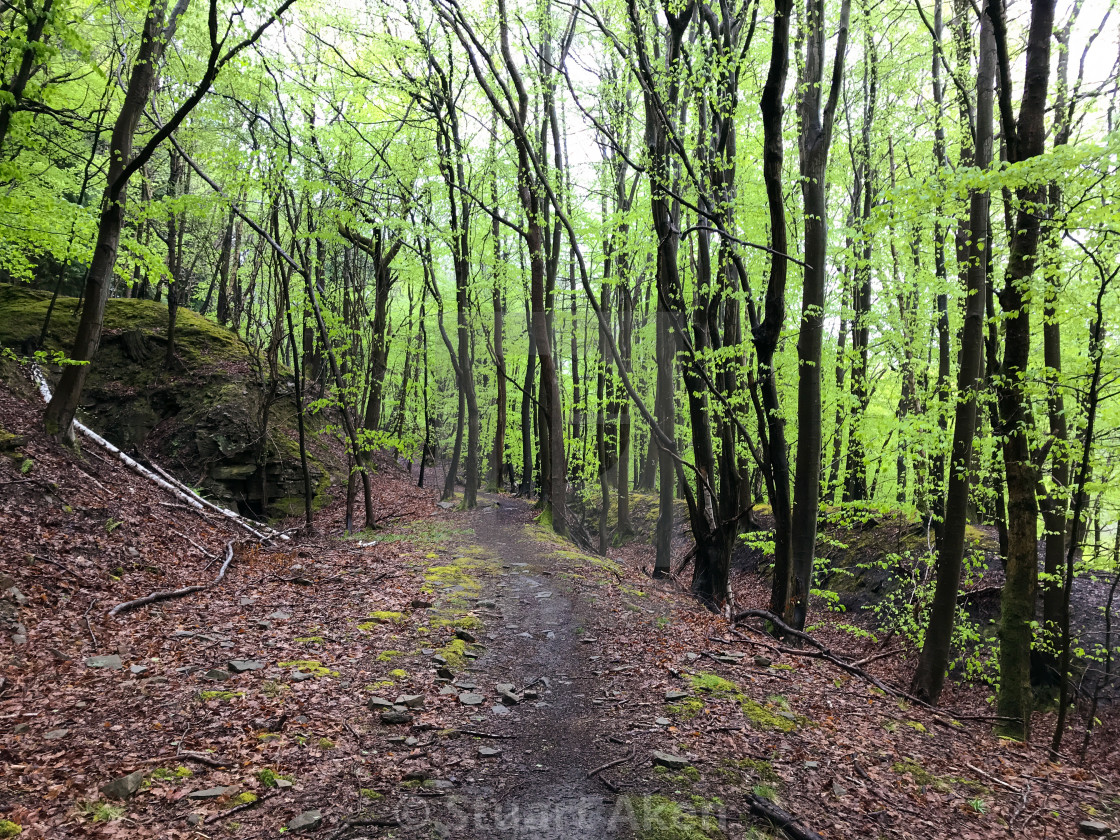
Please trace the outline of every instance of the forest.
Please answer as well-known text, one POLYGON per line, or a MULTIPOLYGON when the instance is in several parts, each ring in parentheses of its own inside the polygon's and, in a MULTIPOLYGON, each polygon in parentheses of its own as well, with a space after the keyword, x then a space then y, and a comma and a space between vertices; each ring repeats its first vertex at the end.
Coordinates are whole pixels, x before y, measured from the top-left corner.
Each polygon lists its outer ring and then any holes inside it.
MULTIPOLYGON (((767 630, 790 645, 837 605, 837 572, 826 556, 838 526, 853 532, 901 522, 920 535, 878 561, 910 582, 903 598, 878 615, 908 646, 907 696, 935 708, 954 679, 988 685, 995 730, 1009 738, 1043 740, 1057 758, 1077 708, 1088 731, 1116 685, 1113 601, 1120 582, 1118 329, 1120 325, 1120 28, 1115 0, 766 0, 122 0, 1 0, 0 22, 0 285, 40 301, 34 320, 2 327, 5 358, 40 365, 50 383, 41 426, 56 441, 72 443, 105 342, 126 333, 170 375, 189 369, 188 312, 232 333, 251 361, 236 381, 252 391, 261 441, 283 399, 294 398, 290 512, 312 533, 320 516, 312 439, 326 440, 340 452, 346 533, 377 533, 377 466, 389 459, 463 512, 500 493, 530 499, 541 525, 592 557, 644 540, 655 579, 683 575, 697 605, 727 619, 764 615, 767 630), (761 556, 769 598, 744 604, 731 588, 737 561, 761 556), (145 337, 107 316, 118 300, 153 301, 161 324, 145 337), (988 633, 966 613, 966 588, 986 574, 999 591, 988 633), (1078 605, 1078 582, 1091 581, 1108 599, 1078 605), (1047 703, 1054 716, 1032 734, 1032 714, 1047 703), (654 510, 649 530, 638 523, 637 506, 654 510)), ((275 494, 264 485, 240 510, 264 522, 275 494)))

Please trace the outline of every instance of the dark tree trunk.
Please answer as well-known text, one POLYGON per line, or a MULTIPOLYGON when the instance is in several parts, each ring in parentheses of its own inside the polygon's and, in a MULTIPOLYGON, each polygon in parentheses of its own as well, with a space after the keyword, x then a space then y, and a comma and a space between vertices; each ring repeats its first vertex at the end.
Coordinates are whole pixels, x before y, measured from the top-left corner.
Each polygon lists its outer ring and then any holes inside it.
MULTIPOLYGON (((982 385, 981 376, 984 341, 985 288, 987 280, 986 247, 990 197, 986 190, 973 190, 970 197, 969 250, 964 326, 962 332, 952 453, 943 523, 938 535, 935 595, 930 610, 924 645, 912 683, 912 693, 927 702, 936 704, 940 696, 949 662, 965 542, 973 441, 977 420, 977 398, 982 385)), ((979 63, 977 78, 975 163, 984 170, 990 165, 992 150, 995 59, 990 24, 986 18, 981 25, 979 63)))
MULTIPOLYGON (((997 699, 997 712, 1012 721, 1000 727, 1004 734, 1028 739, 1033 701, 1030 685, 1030 663, 1037 578, 1037 469, 1031 457, 1030 443, 1034 422, 1027 386, 1031 344, 1030 320, 1031 308, 1030 281, 1034 271, 1040 231, 1040 217, 1035 208, 1045 204, 1045 188, 1032 186, 1018 189, 1019 206, 1000 301, 1003 311, 1012 317, 1006 319, 1005 352, 997 390, 1008 492, 1008 551, 1001 605, 1000 638, 1000 688, 997 699)), ((1012 113, 1010 67, 1006 29, 1000 8, 990 2, 986 12, 992 19, 999 65, 1001 126, 1012 164, 1044 153, 1046 99, 1050 68, 1050 49, 1054 15, 1054 0, 1033 0, 1026 54, 1025 80, 1018 120, 1012 113)))
POLYGON ((799 109, 801 125, 799 151, 804 220, 805 261, 800 332, 798 343, 798 436, 792 514, 792 585, 787 601, 786 622, 799 631, 804 629, 812 581, 817 529, 821 458, 821 416, 820 367, 824 317, 827 239, 827 216, 825 180, 833 124, 842 81, 851 0, 842 1, 830 92, 822 114, 821 107, 825 33, 823 0, 807 0, 804 78, 805 86, 799 109))

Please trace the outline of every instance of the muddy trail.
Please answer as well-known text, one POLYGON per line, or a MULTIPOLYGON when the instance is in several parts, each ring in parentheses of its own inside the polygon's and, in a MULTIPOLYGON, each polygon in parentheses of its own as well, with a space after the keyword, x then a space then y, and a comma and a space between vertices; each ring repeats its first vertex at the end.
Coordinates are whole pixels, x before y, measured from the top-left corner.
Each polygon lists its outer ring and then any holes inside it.
MULTIPOLYGON (((417 796, 400 808, 405 823, 416 826, 416 836, 428 836, 433 829, 442 835, 469 840, 500 837, 563 840, 580 837, 610 838, 632 836, 628 813, 617 808, 612 783, 591 772, 629 752, 629 719, 617 714, 620 701, 611 686, 610 668, 603 663, 591 627, 601 627, 610 614, 597 605, 597 586, 585 578, 586 568, 577 560, 529 537, 534 522, 527 503, 507 497, 481 496, 479 511, 452 515, 455 520, 469 524, 471 546, 485 550, 484 559, 496 563, 478 576, 482 594, 474 612, 483 623, 478 639, 481 653, 451 684, 461 702, 476 703, 467 728, 493 737, 477 737, 479 756, 485 759, 467 779, 455 778, 456 788, 445 796, 417 796)), ((442 764, 438 756, 432 756, 435 769, 442 764)))

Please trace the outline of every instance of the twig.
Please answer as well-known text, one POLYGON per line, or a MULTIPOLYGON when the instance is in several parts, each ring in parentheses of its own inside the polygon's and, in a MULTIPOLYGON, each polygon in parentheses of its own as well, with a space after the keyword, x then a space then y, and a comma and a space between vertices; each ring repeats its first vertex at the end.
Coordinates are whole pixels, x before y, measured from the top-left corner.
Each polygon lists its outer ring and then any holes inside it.
POLYGON ((231 541, 227 545, 225 559, 217 577, 210 583, 194 585, 175 590, 158 591, 137 599, 119 604, 110 610, 108 615, 112 616, 157 602, 178 598, 211 588, 221 582, 233 559, 235 542, 231 541))
POLYGON ((91 637, 93 644, 93 648, 96 652, 98 648, 98 642, 91 625, 89 618, 89 613, 96 604, 98 599, 94 598, 91 601, 84 614, 84 618, 87 629, 91 637))
POLYGON ((539 676, 530 682, 521 687, 516 693, 519 694, 523 694, 527 689, 531 688, 542 681, 544 675, 539 676))
POLYGON ((35 559, 43 561, 60 569, 75 578, 78 582, 84 586, 89 586, 89 583, 83 578, 75 572, 64 565, 53 560, 48 557, 41 555, 35 555, 35 559))
POLYGON ((170 531, 188 542, 202 553, 205 558, 215 558, 221 556, 209 551, 200 545, 188 536, 173 528, 170 531))
POLYGON ((276 796, 280 791, 273 791, 250 802, 243 803, 225 811, 214 814, 204 820, 203 824, 210 824, 226 818, 235 814, 255 807, 276 796))
POLYGON ((625 763, 633 759, 636 751, 632 748, 629 754, 623 757, 606 763, 590 771, 586 776, 590 779, 603 771, 615 766, 625 763))
POLYGON ((860 667, 883 658, 899 653, 899 649, 891 649, 863 658, 852 663, 852 667, 860 667))
POLYGON ((462 734, 485 738, 498 739, 516 739, 514 735, 497 734, 465 729, 456 729, 455 732, 462 734))
POLYGON ((356 815, 344 821, 342 826, 331 835, 329 836, 328 840, 338 840, 351 831, 357 828, 368 827, 395 827, 400 825, 399 819, 392 817, 363 817, 356 815))
POLYGON ((971 770, 996 784, 1014 792, 1018 794, 1022 794, 1023 790, 1012 785, 976 767, 969 762, 965 765, 971 770))
POLYGON ((597 777, 612 793, 616 794, 620 792, 620 788, 609 781, 605 776, 600 775, 597 777))

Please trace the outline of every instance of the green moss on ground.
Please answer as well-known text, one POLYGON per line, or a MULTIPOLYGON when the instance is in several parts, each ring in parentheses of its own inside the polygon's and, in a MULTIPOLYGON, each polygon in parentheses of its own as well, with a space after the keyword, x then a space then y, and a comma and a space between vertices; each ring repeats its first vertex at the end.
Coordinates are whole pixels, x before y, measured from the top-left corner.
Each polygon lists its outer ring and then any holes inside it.
POLYGON ((718 816, 723 804, 718 800, 705 800, 696 796, 690 800, 689 809, 697 813, 686 812, 679 803, 660 795, 647 796, 631 795, 620 798, 614 817, 616 824, 629 825, 636 840, 722 840, 725 836, 719 825, 718 816))

